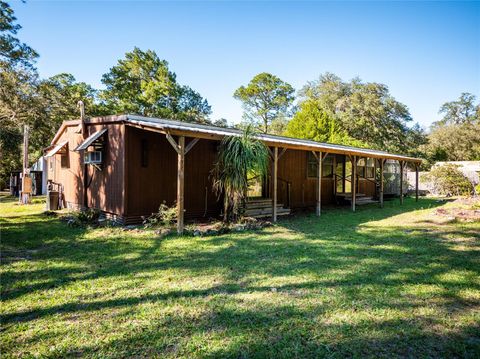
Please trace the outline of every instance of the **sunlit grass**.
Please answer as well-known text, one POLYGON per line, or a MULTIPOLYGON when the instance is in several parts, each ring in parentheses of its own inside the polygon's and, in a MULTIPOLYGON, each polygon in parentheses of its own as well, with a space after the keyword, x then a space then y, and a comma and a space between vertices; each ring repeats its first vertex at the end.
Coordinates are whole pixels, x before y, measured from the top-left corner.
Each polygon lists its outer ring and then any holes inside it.
POLYGON ((280 358, 303 357, 478 357, 480 353, 480 223, 447 222, 434 214, 434 208, 453 204, 424 199, 417 203, 408 199, 402 207, 397 201, 386 203, 386 208, 360 207, 356 213, 340 209, 326 209, 320 219, 312 215, 284 219, 277 225, 258 232, 237 233, 216 237, 176 237, 158 238, 153 231, 125 231, 120 228, 81 229, 69 227, 55 218, 42 215, 43 205, 19 206, 4 199, 0 205, 2 232, 2 307, 1 357, 45 356, 50 357, 80 356, 95 357, 271 357, 280 358))

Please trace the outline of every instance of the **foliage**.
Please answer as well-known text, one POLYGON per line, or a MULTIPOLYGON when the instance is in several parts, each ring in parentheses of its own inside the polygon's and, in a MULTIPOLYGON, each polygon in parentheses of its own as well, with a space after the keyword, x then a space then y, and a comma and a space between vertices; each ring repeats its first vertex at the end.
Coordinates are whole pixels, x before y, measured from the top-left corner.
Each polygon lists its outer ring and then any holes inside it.
POLYGON ((435 126, 428 136, 428 143, 424 145, 420 148, 431 163, 439 161, 457 161, 480 160, 480 124, 462 123, 464 124, 454 124, 435 126))
POLYGON ((420 147, 419 149, 424 155, 430 165, 438 161, 457 161, 480 160, 480 104, 475 105, 476 96, 468 93, 463 93, 458 100, 445 103, 441 106, 440 113, 444 115, 442 119, 434 123, 428 136, 428 142, 420 147))
POLYGON ((170 227, 176 222, 177 218, 177 210, 176 205, 169 207, 164 201, 159 207, 158 212, 153 214, 144 220, 143 223, 146 228, 156 227, 159 226, 170 227))
POLYGON ((95 226, 98 225, 98 221, 101 213, 98 209, 88 208, 82 211, 78 211, 70 212, 69 214, 62 217, 62 220, 66 222, 69 226, 74 227, 84 226, 91 225, 95 226))
POLYGON ((270 126, 275 119, 288 116, 290 108, 294 99, 294 91, 293 87, 276 76, 268 73, 261 73, 253 77, 247 86, 242 86, 237 89, 234 94, 235 99, 242 101, 245 112, 244 116, 247 121, 255 126, 255 128, 264 133, 271 133, 270 126))
POLYGON ((442 164, 444 165, 433 166, 430 172, 423 175, 423 180, 431 183, 433 193, 448 196, 471 195, 473 191, 473 185, 469 180, 458 168, 458 166, 451 164, 442 164))
POLYGON ((100 94, 108 109, 117 113, 128 113, 148 116, 168 118, 192 122, 208 122, 208 116, 211 112, 211 108, 206 100, 201 97, 199 93, 186 86, 179 85, 176 80, 176 75, 168 67, 168 62, 160 59, 153 50, 143 51, 136 46, 132 52, 127 52, 124 59, 120 59, 117 64, 107 73, 103 75, 102 82, 107 88, 100 94))
POLYGON ((0 1, 0 62, 9 64, 13 66, 21 66, 30 68, 33 67, 33 63, 38 56, 37 52, 27 45, 23 43, 15 36, 22 27, 16 23, 16 18, 13 10, 8 3, 4 1, 0 1))
POLYGON ((228 122, 228 120, 224 118, 220 118, 216 120, 211 123, 215 126, 222 127, 226 128, 229 127, 228 122))
POLYGON ((77 102, 81 99, 86 103, 86 110, 88 115, 96 115, 103 114, 103 110, 96 100, 96 91, 90 86, 82 82, 78 83, 71 74, 60 74, 44 80, 40 80, 35 70, 31 68, 19 66, 14 67, 6 63, 0 63, 0 122, 1 126, 0 137, 0 147, 2 151, 0 177, 4 183, 10 172, 21 168, 21 146, 23 139, 23 125, 28 125, 30 129, 29 142, 29 158, 31 164, 42 155, 44 149, 49 143, 52 137, 63 121, 78 118, 77 102))
POLYGON ((475 123, 480 124, 480 104, 475 104, 476 96, 470 93, 462 93, 458 100, 444 103, 441 107, 439 113, 444 115, 442 119, 434 124, 434 126, 451 125, 458 125, 470 123, 475 123))
POLYGON ((454 204, 421 198, 418 203, 407 198, 402 207, 397 202, 385 202, 385 208, 362 206, 353 214, 349 209, 326 209, 319 218, 313 215, 295 216, 259 232, 234 232, 217 237, 202 237, 175 236, 166 242, 150 231, 125 231, 118 228, 70 228, 55 218, 42 216, 43 205, 20 206, 2 199, 0 204, 1 222, 2 333, 0 339, 1 358, 42 357, 113 358, 117 357, 202 358, 228 357, 233 358, 395 358, 408 357, 431 358, 476 358, 479 351, 479 277, 480 223, 434 222, 433 208, 447 208, 454 204))
POLYGON ((335 119, 340 130, 344 131, 349 136, 372 148, 401 153, 408 153, 424 142, 424 136, 419 126, 408 127, 412 119, 407 107, 393 98, 390 93, 387 86, 379 83, 364 83, 358 77, 346 83, 335 75, 327 72, 316 81, 309 82, 300 92, 300 103, 310 100, 314 101, 322 110, 335 119))
POLYGON ((235 222, 240 216, 245 203, 248 186, 247 174, 254 173, 257 175, 262 175, 266 173, 268 164, 268 150, 264 143, 254 138, 254 133, 251 127, 249 127, 239 136, 229 136, 224 138, 221 143, 217 161, 213 170, 214 188, 219 197, 223 195, 224 205, 224 221, 234 220, 235 222))
POLYGON ((322 108, 318 101, 311 99, 301 103, 299 111, 296 112, 293 118, 288 124, 284 134, 292 137, 308 139, 320 142, 334 143, 360 147, 365 147, 365 144, 348 136, 345 131, 341 129, 337 119, 322 108))

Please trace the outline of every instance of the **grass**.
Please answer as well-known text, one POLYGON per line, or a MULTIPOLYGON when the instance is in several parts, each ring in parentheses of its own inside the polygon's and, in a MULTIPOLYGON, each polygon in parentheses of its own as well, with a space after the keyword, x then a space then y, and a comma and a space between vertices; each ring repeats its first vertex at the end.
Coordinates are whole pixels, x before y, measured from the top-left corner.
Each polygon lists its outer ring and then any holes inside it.
POLYGON ((301 358, 314 357, 400 358, 480 357, 480 223, 462 223, 439 218, 433 209, 454 204, 423 198, 417 203, 408 198, 402 207, 395 201, 386 203, 386 208, 360 207, 356 213, 340 209, 326 210, 320 219, 312 215, 285 219, 277 225, 258 232, 237 233, 216 237, 169 237, 160 239, 151 231, 124 231, 119 228, 82 229, 68 227, 57 219, 42 215, 43 205, 18 206, 12 200, 4 199, 0 205, 2 232, 1 299, 1 347, 2 357, 163 357, 301 358))

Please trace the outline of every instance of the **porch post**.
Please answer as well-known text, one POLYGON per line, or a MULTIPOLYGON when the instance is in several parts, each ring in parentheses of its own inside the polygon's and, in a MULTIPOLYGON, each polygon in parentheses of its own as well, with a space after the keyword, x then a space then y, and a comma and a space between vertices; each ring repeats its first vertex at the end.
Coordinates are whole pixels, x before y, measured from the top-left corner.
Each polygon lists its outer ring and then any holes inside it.
POLYGON ((277 221, 277 183, 278 161, 278 147, 274 147, 273 156, 273 171, 272 175, 273 185, 272 209, 272 221, 275 222, 277 221))
POLYGON ((334 188, 333 189, 335 203, 337 200, 337 171, 336 173, 337 167, 336 158, 336 154, 334 154, 333 157, 333 180, 334 178, 333 185, 334 188))
POLYGON ((177 234, 183 234, 184 226, 184 174, 185 152, 185 136, 180 136, 178 146, 178 157, 177 180, 177 234))
POLYGON ((323 156, 322 152, 318 152, 318 171, 317 184, 318 188, 317 193, 317 198, 316 215, 319 216, 321 215, 321 196, 322 188, 321 190, 322 170, 322 166, 323 160, 322 156, 323 156))
POLYGON ((383 208, 384 206, 384 167, 385 161, 384 159, 380 159, 380 207, 383 208))
POLYGON ((415 196, 416 202, 418 202, 419 192, 419 168, 418 164, 415 164, 415 196))
POLYGON ((403 161, 399 161, 400 165, 400 204, 403 204, 403 179, 404 163, 403 161))
POLYGON ((352 210, 354 213, 356 209, 356 174, 357 160, 357 156, 353 156, 352 158, 351 156, 352 162, 352 172, 351 177, 352 177, 351 181, 352 191, 352 198, 351 202, 352 210))

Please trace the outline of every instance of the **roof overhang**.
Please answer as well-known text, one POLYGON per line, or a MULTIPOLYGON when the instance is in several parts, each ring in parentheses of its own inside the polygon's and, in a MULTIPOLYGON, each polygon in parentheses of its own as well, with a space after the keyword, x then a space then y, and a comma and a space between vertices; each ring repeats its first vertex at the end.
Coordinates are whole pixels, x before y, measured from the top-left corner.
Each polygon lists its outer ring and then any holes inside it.
MULTIPOLYGON (((166 119, 148 117, 133 115, 113 115, 103 117, 89 118, 85 120, 86 125, 97 125, 101 124, 105 126, 112 124, 121 123, 146 130, 167 134, 197 138, 216 140, 220 140, 227 136, 238 136, 242 135, 242 131, 234 128, 225 128, 209 125, 183 122, 166 119)), ((259 134, 255 136, 268 146, 283 147, 283 148, 292 149, 314 151, 352 156, 367 157, 381 159, 388 159, 419 164, 423 161, 421 159, 377 150, 340 145, 328 143, 322 143, 310 140, 263 134, 259 134)), ((80 120, 64 121, 51 143, 53 145, 58 141, 65 129, 70 126, 79 126, 80 120)), ((98 131, 84 141, 81 145, 76 148, 77 151, 82 149, 92 136, 98 134, 98 131)))
POLYGON ((85 150, 101 137, 103 134, 107 132, 107 128, 100 129, 102 130, 97 131, 91 135, 76 148, 75 151, 80 151, 85 150))
MULTIPOLYGON (((300 139, 266 134, 257 134, 256 137, 267 145, 292 149, 305 150, 364 157, 396 160, 415 163, 421 163, 421 159, 411 157, 377 150, 360 148, 348 146, 326 143, 322 143, 311 140, 300 139)), ((190 123, 131 115, 126 115, 124 121, 131 126, 163 133, 168 133, 172 135, 181 135, 200 138, 220 140, 226 136, 238 136, 242 135, 242 131, 237 129, 229 128, 222 128, 213 126, 190 123)))
POLYGON ((68 140, 64 141, 63 141, 51 148, 45 156, 46 157, 51 157, 60 152, 68 145, 68 140))

